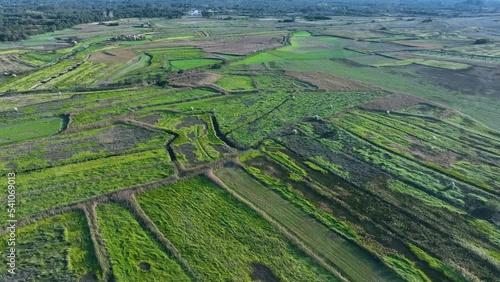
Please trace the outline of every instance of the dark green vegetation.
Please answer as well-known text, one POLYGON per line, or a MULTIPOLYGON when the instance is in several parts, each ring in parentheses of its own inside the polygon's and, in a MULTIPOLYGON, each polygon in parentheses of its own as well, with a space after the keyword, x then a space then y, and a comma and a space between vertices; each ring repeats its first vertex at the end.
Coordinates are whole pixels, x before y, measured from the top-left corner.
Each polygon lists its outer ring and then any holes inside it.
MULTIPOLYGON (((500 171, 499 94, 497 35, 488 33, 499 26, 492 18, 442 17, 423 22, 428 16, 414 18, 372 17, 334 17, 313 22, 298 18, 245 18, 203 13, 213 19, 199 17, 136 19, 117 19, 115 24, 87 24, 35 36, 23 42, 0 44, 1 66, 6 73, 0 80, 0 174, 16 173, 16 217, 18 221, 19 279, 33 281, 349 281, 493 281, 500 276, 500 171), (463 24, 483 26, 473 32, 463 29, 463 24), (480 38, 491 38, 488 44, 472 44, 480 38), (59 44, 71 38, 78 34, 77 43, 59 44)), ((0 280, 9 280, 6 263, 1 265, 0 280)), ((7 202, 8 190, 2 189, 0 201, 7 202)), ((311 19, 322 15, 308 10, 311 19)), ((1 238, 4 245, 8 233, 4 230, 1 238)))

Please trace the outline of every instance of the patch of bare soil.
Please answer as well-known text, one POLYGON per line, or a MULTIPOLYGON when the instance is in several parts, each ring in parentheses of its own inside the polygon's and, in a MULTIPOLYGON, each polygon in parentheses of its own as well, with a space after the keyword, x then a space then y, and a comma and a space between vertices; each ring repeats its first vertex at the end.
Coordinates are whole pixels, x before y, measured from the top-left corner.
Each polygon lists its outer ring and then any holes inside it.
POLYGON ((104 146, 107 150, 112 151, 120 151, 130 149, 135 147, 138 143, 143 142, 153 137, 156 134, 148 130, 142 128, 136 127, 116 126, 105 130, 101 132, 101 134, 97 136, 97 140, 99 141, 100 145, 104 146))
POLYGON ((117 50, 113 50, 98 52, 91 54, 91 55, 89 59, 94 62, 99 63, 122 63, 128 61, 137 56, 137 54, 129 49, 115 49, 117 50))
POLYGON ((284 36, 275 34, 266 34, 264 35, 252 35, 248 36, 228 42, 220 41, 209 41, 203 42, 200 46, 204 51, 208 52, 230 54, 240 55, 244 55, 259 51, 273 49, 284 46, 284 36))
POLYGON ((412 106, 424 101, 417 97, 409 95, 403 94, 392 94, 387 96, 373 100, 363 105, 362 108, 369 110, 396 110, 400 108, 412 106))
POLYGON ((209 85, 216 81, 220 76, 220 74, 213 73, 207 72, 191 72, 186 75, 185 75, 171 79, 171 84, 177 85, 190 86, 196 86, 209 85))
POLYGON ((270 282, 279 282, 280 280, 272 271, 271 269, 263 264, 259 263, 253 263, 250 265, 252 269, 252 272, 250 276, 253 281, 270 282))
POLYGON ((373 90, 377 89, 376 87, 369 85, 356 81, 344 78, 321 72, 312 71, 310 72, 287 72, 286 74, 294 77, 302 81, 312 84, 320 89, 329 90, 352 91, 358 91, 373 90))
POLYGON ((81 282, 98 282, 99 280, 94 272, 88 272, 88 273, 81 277, 78 281, 81 282))

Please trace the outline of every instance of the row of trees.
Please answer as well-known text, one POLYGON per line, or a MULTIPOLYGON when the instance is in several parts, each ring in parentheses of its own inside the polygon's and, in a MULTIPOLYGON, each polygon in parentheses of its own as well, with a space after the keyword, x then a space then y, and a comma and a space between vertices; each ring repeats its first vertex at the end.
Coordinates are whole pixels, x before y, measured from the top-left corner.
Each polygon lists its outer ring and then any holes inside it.
POLYGON ((0 0, 0 41, 13 41, 27 38, 31 35, 49 32, 70 27, 82 23, 105 21, 123 18, 136 17, 154 17, 177 18, 195 8, 202 10, 204 17, 212 17, 218 14, 229 15, 239 15, 252 17, 301 15, 312 20, 327 19, 332 16, 366 16, 381 15, 404 16, 433 16, 448 15, 451 10, 459 14, 464 11, 468 11, 473 7, 480 7, 482 12, 493 11, 500 8, 500 2, 496 1, 472 0, 465 0, 461 2, 446 0, 435 3, 429 0, 405 1, 347 0, 327 0, 319 2, 315 0, 255 0, 251 1, 231 0, 145 0, 138 1, 130 0, 116 0, 112 1, 90 0, 86 1, 70 0, 26 0, 20 1, 0 0))
POLYGON ((39 34, 67 28, 83 23, 105 21, 122 18, 139 17, 154 17, 177 18, 183 15, 183 8, 159 3, 149 3, 139 2, 133 3, 124 1, 120 2, 89 1, 61 0, 55 2, 48 0, 12 1, 0 0, 0 41, 14 41, 26 39, 31 35, 39 34))

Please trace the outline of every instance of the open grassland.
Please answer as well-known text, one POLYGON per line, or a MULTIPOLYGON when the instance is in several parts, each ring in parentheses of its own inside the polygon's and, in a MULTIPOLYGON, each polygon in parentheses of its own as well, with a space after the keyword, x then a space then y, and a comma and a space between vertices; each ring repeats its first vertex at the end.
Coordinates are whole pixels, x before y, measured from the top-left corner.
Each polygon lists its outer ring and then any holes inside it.
POLYGON ((220 78, 216 81, 213 83, 223 88, 231 91, 234 90, 251 90, 255 88, 253 82, 253 80, 251 76, 232 75, 224 75, 224 76, 220 78))
POLYGON ((138 127, 122 125, 115 125, 86 131, 67 134, 61 134, 35 140, 18 143, 0 148, 0 172, 9 173, 13 168, 18 172, 22 172, 36 170, 73 163, 77 163, 117 155, 127 154, 163 148, 168 141, 174 137, 163 132, 153 132, 149 130, 138 127))
POLYGON ((350 279, 354 281, 366 281, 366 279, 373 281, 387 281, 387 279, 395 279, 395 277, 381 265, 373 260, 370 256, 350 241, 343 238, 318 221, 311 219, 311 216, 270 189, 264 186, 242 170, 238 168, 225 168, 217 171, 218 177, 227 185, 237 193, 268 214, 304 242, 310 248, 316 253, 319 254, 338 269, 350 279))
POLYGON ((92 85, 99 81, 102 77, 108 70, 109 65, 105 63, 96 63, 89 61, 87 61, 76 69, 51 80, 41 86, 40 89, 57 87, 60 88, 71 88, 77 86, 87 87, 92 85))
POLYGON ((113 271, 114 281, 190 281, 177 262, 168 256, 164 251, 161 245, 157 242, 144 230, 134 217, 132 213, 123 206, 117 203, 106 203, 98 206, 96 210, 99 221, 99 227, 105 243, 106 249, 109 254, 113 271))
POLYGON ((138 199, 144 210, 167 238, 176 246, 180 253, 196 271, 205 279, 213 281, 237 279, 241 281, 250 281, 265 276, 271 277, 275 280, 316 281, 335 281, 336 279, 330 275, 293 246, 267 222, 247 207, 237 201, 203 176, 139 195, 138 199))
POLYGON ((125 76, 129 73, 131 73, 141 69, 147 67, 150 61, 150 57, 149 56, 145 54, 141 54, 141 55, 124 64, 108 74, 104 79, 113 82, 117 81, 121 78, 125 76))
MULTIPOLYGON (((60 166, 22 174, 17 177, 18 181, 24 185, 18 187, 17 193, 21 198, 18 202, 20 208, 17 214, 18 218, 25 218, 56 207, 60 207, 78 202, 107 193, 136 185, 154 182, 172 175, 173 171, 168 154, 164 149, 157 149, 142 152, 105 158, 60 166)), ((1 198, 5 199, 7 195, 3 193, 1 198)))
POLYGON ((317 38, 306 32, 294 32, 291 42, 291 45, 270 51, 263 52, 234 63, 232 65, 239 65, 265 63, 286 60, 314 60, 323 59, 344 58, 358 56, 363 54, 342 48, 340 42, 331 37, 319 37, 317 38))
POLYGON ((47 118, 25 123, 20 123, 9 125, 5 125, 0 127, 0 145, 31 139, 39 137, 43 137, 54 134, 61 130, 62 122, 62 118, 47 118))
POLYGON ((355 93, 345 92, 305 92, 292 96, 273 108, 272 110, 245 126, 237 129, 228 135, 230 139, 246 147, 253 146, 286 124, 293 122, 306 117, 320 117, 332 115, 355 105, 363 101, 368 101, 371 99, 387 94, 383 92, 359 92, 355 93))
POLYGON ((38 94, 29 94, 14 96, 8 96, 0 97, 0 111, 11 111, 15 108, 19 108, 30 105, 35 104, 51 101, 59 100, 69 98, 68 95, 64 95, 48 94, 36 93, 38 94))
MULTIPOLYGON (((16 229, 17 239, 12 247, 17 250, 16 263, 16 275, 8 274, 6 263, 0 266, 1 271, 0 278, 5 281, 12 280, 22 280, 29 277, 35 281, 71 281, 81 279, 87 279, 94 280, 102 277, 101 269, 97 261, 84 214, 80 211, 75 211, 47 218, 16 229)), ((7 247, 8 234, 0 237, 0 242, 7 247)))
POLYGON ((500 160, 497 156, 499 152, 500 140, 491 139, 487 137, 478 136, 472 132, 462 131, 460 136, 444 135, 445 131, 458 132, 457 128, 449 130, 450 125, 444 123, 432 122, 417 117, 413 118, 409 117, 376 113, 368 113, 356 112, 352 114, 347 114, 336 120, 336 124, 393 152, 423 162, 428 166, 439 170, 456 178, 484 189, 492 191, 500 189, 500 184, 496 177, 500 172, 495 164, 500 160))
POLYGON ((177 102, 185 100, 194 100, 206 97, 210 97, 219 95, 218 93, 205 89, 187 89, 184 91, 179 91, 165 90, 157 92, 149 92, 146 97, 139 95, 135 97, 127 97, 130 99, 119 101, 113 101, 107 105, 109 107, 97 107, 74 114, 72 125, 77 126, 86 125, 119 117, 130 112, 130 108, 142 108, 149 112, 151 110, 156 106, 175 104, 177 102))

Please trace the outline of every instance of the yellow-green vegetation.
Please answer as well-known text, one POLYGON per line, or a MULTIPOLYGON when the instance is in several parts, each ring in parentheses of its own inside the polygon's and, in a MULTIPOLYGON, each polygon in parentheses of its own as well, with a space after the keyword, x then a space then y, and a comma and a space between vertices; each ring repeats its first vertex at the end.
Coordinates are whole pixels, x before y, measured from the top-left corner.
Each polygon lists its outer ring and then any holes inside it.
POLYGON ((389 266, 397 271, 398 274, 405 278, 405 280, 412 282, 432 282, 422 271, 415 267, 415 263, 403 257, 391 254, 392 255, 387 255, 384 259, 389 266))
POLYGON ((24 76, 20 77, 12 78, 0 84, 0 92, 18 90, 29 90, 34 88, 40 85, 42 81, 52 77, 68 71, 81 61, 75 60, 71 60, 67 59, 69 60, 64 60, 56 64, 46 67, 24 76))
POLYGON ((147 67, 150 60, 150 57, 144 54, 141 54, 141 55, 126 63, 116 69, 108 74, 104 79, 107 80, 114 82, 125 76, 129 73, 140 70, 141 69, 147 67))
POLYGON ((138 127, 122 125, 115 125, 102 128, 67 134, 59 134, 30 141, 26 141, 10 145, 0 152, 0 173, 6 173, 11 172, 15 167, 15 172, 22 173, 26 171, 39 170, 53 166, 59 166, 72 163, 78 163, 107 157, 120 154, 135 153, 142 151, 164 148, 164 145, 174 136, 161 132, 154 132, 138 127), (30 149, 30 153, 25 153, 28 148, 30 149))
POLYGON ((314 163, 309 161, 305 161, 304 164, 305 164, 309 167, 317 171, 323 173, 321 174, 326 174, 329 172, 327 171, 314 163))
POLYGON ((129 282, 138 281, 190 281, 177 262, 168 256, 163 249, 159 242, 152 238, 148 232, 144 230, 134 217, 132 213, 123 206, 117 203, 106 203, 98 206, 96 210, 99 221, 99 227, 104 240, 107 252, 109 253, 114 277, 117 282, 124 281, 129 282))
POLYGON ((261 156, 262 156, 262 153, 258 150, 250 150, 245 152, 239 156, 239 160, 242 162, 244 162, 251 159, 261 156))
POLYGON ((72 281, 88 277, 101 278, 102 272, 95 255, 86 219, 82 211, 75 211, 46 218, 22 227, 17 227, 15 245, 8 247, 7 242, 10 232, 0 238, 0 242, 9 249, 13 248, 17 251, 15 261, 16 265, 15 276, 7 272, 8 267, 6 263, 0 265, 0 279, 4 281, 23 279, 29 274, 34 281, 72 281))
POLYGON ((382 67, 393 66, 404 66, 412 64, 416 64, 434 67, 453 70, 461 70, 466 69, 471 67, 471 66, 467 64, 447 61, 435 60, 422 59, 416 58, 411 58, 413 59, 408 59, 387 63, 374 64, 374 66, 382 67))
MULTIPOLYGON (((484 220, 478 219, 474 219, 471 223, 477 230, 487 236, 492 243, 500 247, 500 232, 499 228, 488 222, 484 220)), ((495 207, 494 205, 493 208, 498 208, 498 203, 495 207)))
POLYGON ((300 206, 287 200, 280 194, 275 192, 269 187, 264 186, 242 170, 237 168, 223 168, 216 172, 217 176, 228 186, 238 194, 250 202, 259 209, 266 213, 283 226, 292 232, 309 248, 315 253, 320 255, 345 274, 353 281, 397 281, 398 279, 391 271, 378 262, 369 254, 350 241, 332 232, 332 230, 340 231, 348 235, 349 228, 345 223, 339 222, 337 227, 331 226, 337 229, 331 229, 324 224, 316 220, 300 206))
POLYGON ((40 89, 56 87, 65 88, 71 88, 77 86, 90 86, 94 84, 99 81, 105 73, 109 71, 108 69, 111 65, 104 63, 95 63, 90 61, 86 61, 76 69, 65 74, 61 75, 56 78, 52 79, 48 82, 39 87, 40 89))
POLYGON ((0 145, 31 139, 39 137, 43 137, 54 134, 61 130, 62 122, 61 118, 55 117, 57 118, 52 118, 42 119, 35 121, 15 124, 3 126, 0 126, 0 145))
POLYGON ((353 57, 362 55, 363 54, 342 48, 340 42, 332 37, 316 37, 307 32, 300 31, 294 33, 291 41, 291 45, 274 50, 264 52, 236 62, 232 65, 239 65, 264 63, 287 60, 309 60, 328 59, 353 57))
POLYGON ((207 179, 202 177, 195 178, 139 195, 138 199, 144 210, 162 232, 175 246, 196 272, 209 281, 220 281, 229 280, 250 281, 259 270, 266 269, 270 276, 283 281, 333 281, 337 280, 295 247, 271 225, 247 207, 233 198, 207 179))
POLYGON ((35 104, 52 101, 65 99, 69 98, 69 95, 61 94, 62 95, 48 94, 38 93, 36 94, 27 94, 20 96, 0 97, 0 111, 12 111, 15 107, 19 108, 30 105, 35 104))
POLYGON ((255 88, 253 84, 253 80, 251 76, 233 75, 224 75, 215 82, 215 84, 225 89, 230 90, 251 90, 255 88))
POLYGON ((424 261, 432 268, 443 273, 446 277, 452 281, 467 281, 459 272, 443 262, 427 253, 413 244, 409 244, 410 248, 413 252, 420 260, 424 261))
POLYGON ((176 60, 170 61, 170 65, 175 69, 183 70, 187 70, 216 64, 223 62, 221 60, 215 59, 191 59, 189 60, 176 60))
POLYGON ((299 166, 287 155, 281 151, 273 150, 266 149, 266 147, 263 147, 263 149, 264 153, 276 161, 284 166, 289 169, 290 173, 290 179, 294 180, 295 181, 299 181, 305 176, 307 176, 307 173, 299 166))
POLYGON ((24 53, 19 57, 23 60, 36 65, 41 65, 52 62, 60 58, 62 54, 55 52, 26 52, 28 53, 24 53))

